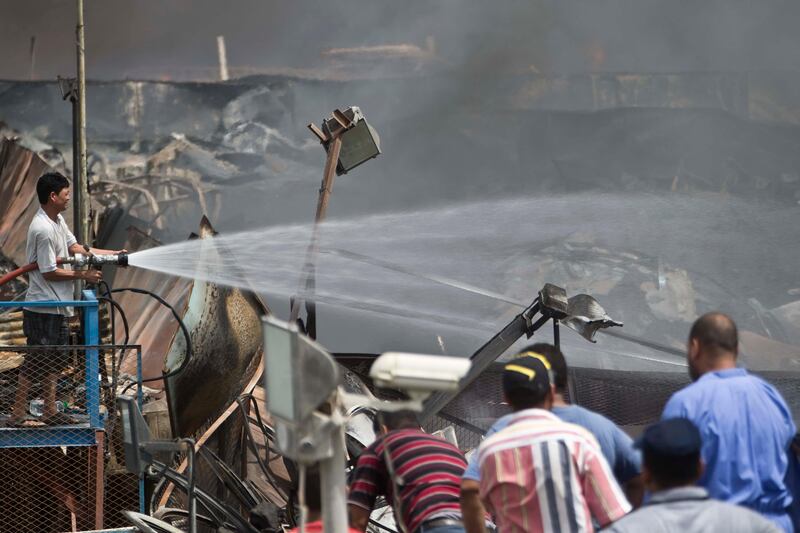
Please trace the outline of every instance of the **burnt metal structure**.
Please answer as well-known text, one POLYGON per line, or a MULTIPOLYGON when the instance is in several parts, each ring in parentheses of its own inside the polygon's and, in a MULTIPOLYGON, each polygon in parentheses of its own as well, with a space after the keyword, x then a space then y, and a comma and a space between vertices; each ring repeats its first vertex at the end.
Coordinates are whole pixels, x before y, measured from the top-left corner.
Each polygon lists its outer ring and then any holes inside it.
MULTIPOLYGON (((315 287, 315 277, 316 259, 319 252, 319 226, 325 219, 335 176, 343 174, 380 154, 380 148, 377 134, 367 122, 358 107, 352 107, 344 111, 338 109, 334 110, 331 117, 323 121, 322 129, 311 123, 307 127, 315 135, 326 150, 327 156, 316 210, 312 236, 308 251, 304 269, 305 277, 304 285, 306 293, 313 294, 315 287)), ((316 305, 312 299, 306 299, 305 304, 307 314, 304 330, 312 339, 316 339, 316 305)), ((296 322, 299 317, 301 299, 297 297, 291 300, 290 321, 296 322)))
POLYGON ((504 353, 520 338, 524 335, 529 338, 548 321, 553 320, 554 338, 559 339, 559 322, 576 331, 592 343, 594 333, 599 329, 622 325, 621 323, 611 320, 593 298, 587 295, 578 295, 568 299, 564 289, 548 283, 539 292, 537 298, 499 332, 469 357, 472 363, 469 373, 463 378, 457 391, 435 393, 425 402, 425 406, 420 418, 423 423, 428 421, 473 382, 500 356, 504 353), (582 315, 576 313, 592 313, 582 315), (579 302, 578 306, 572 303, 579 302))

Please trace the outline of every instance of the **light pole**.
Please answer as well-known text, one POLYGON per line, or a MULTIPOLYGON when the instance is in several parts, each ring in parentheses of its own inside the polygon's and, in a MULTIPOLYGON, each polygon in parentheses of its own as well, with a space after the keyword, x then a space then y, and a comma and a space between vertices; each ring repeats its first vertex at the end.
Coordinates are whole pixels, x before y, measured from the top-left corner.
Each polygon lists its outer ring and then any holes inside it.
MULTIPOLYGON (((307 126, 320 141, 327 153, 326 162, 319 194, 311 240, 307 254, 304 268, 305 282, 301 284, 301 290, 310 295, 315 291, 315 265, 318 252, 319 225, 325 220, 336 174, 344 174, 368 160, 377 157, 381 152, 378 134, 368 123, 358 107, 353 106, 344 111, 337 109, 333 112, 331 117, 323 121, 321 129, 312 123, 307 126)), ((316 339, 316 306, 311 298, 305 300, 306 316, 305 331, 311 339, 316 339)), ((291 300, 290 322, 296 322, 299 317, 302 295, 291 300)))
POLYGON ((77 160, 77 168, 73 168, 74 215, 73 227, 76 238, 81 244, 90 244, 89 237, 89 198, 87 176, 86 110, 86 103, 85 92, 86 88, 85 71, 85 59, 84 55, 85 49, 83 0, 77 0, 77 25, 76 30, 77 64, 77 146, 78 153, 77 160))

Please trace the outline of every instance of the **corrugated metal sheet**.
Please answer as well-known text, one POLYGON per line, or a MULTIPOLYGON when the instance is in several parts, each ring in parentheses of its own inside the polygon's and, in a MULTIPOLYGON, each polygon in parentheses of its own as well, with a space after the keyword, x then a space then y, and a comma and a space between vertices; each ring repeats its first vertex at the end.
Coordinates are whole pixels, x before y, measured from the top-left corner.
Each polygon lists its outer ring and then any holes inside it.
MULTIPOLYGON (((192 286, 184 321, 190 332, 193 354, 183 372, 167 381, 167 395, 173 431, 182 436, 193 435, 218 415, 236 399, 253 376, 261 357, 261 335, 260 316, 267 311, 256 297, 237 289, 196 280, 192 286)), ((166 364, 168 371, 177 368, 182 364, 185 354, 185 340, 180 332, 176 331, 171 349, 167 356, 166 364)), ((211 238, 215 232, 204 216, 200 229, 200 238, 211 238)))
MULTIPOLYGON (((144 377, 160 376, 164 368, 164 362, 179 326, 168 309, 149 296, 128 292, 116 294, 115 299, 122 307, 129 322, 130 342, 142 345, 142 370, 144 377)), ((186 312, 193 281, 139 268, 119 268, 116 274, 114 286, 142 288, 154 292, 175 307, 177 311, 182 317, 186 312)), ((151 248, 161 244, 135 228, 129 228, 125 248, 132 252, 151 248)), ((121 363, 121 372, 136 376, 136 365, 135 354, 129 354, 121 363)), ((121 320, 116 320, 116 340, 121 343, 124 338, 124 328, 121 320)), ((160 388, 164 385, 160 382, 147 383, 149 387, 160 388)))
MULTIPOLYGON (((41 175, 52 170, 37 154, 4 137, 0 142, 0 213, 0 252, 19 266, 27 263, 25 253, 27 229, 39 206, 36 194, 36 182, 41 175)), ((70 208, 63 215, 70 226, 72 215, 70 208)))

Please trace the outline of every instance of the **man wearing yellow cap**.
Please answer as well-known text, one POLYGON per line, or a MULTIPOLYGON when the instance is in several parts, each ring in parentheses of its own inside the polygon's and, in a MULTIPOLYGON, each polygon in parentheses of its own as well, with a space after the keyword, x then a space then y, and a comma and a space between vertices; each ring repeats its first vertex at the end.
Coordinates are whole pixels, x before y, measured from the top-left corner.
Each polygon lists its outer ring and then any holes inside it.
MULTIPOLYGON (((602 453, 610 467, 618 483, 625 487, 627 496, 635 506, 641 501, 641 456, 634 448, 632 439, 607 418, 579 406, 566 404, 564 393, 567 388, 567 367, 565 359, 560 350, 551 344, 537 343, 522 350, 511 363, 519 366, 518 362, 531 358, 538 359, 544 364, 555 387, 553 402, 550 411, 563 421, 581 426, 590 432, 597 439, 602 453)), ((478 495, 480 478, 477 454, 472 454, 462 480, 461 490, 462 496, 462 512, 468 533, 476 533, 484 530, 483 519, 484 512, 478 495)), ((487 432, 487 438, 506 427, 515 413, 511 413, 497 420, 487 432)))
POLYGON ((514 412, 506 427, 483 441, 477 454, 480 473, 479 498, 493 517, 500 531, 553 531, 579 533, 594 532, 594 522, 603 527, 623 516, 632 509, 616 481, 595 437, 583 427, 563 421, 551 412, 555 393, 546 359, 534 356, 524 356, 513 360, 504 367, 502 378, 504 398, 514 412))

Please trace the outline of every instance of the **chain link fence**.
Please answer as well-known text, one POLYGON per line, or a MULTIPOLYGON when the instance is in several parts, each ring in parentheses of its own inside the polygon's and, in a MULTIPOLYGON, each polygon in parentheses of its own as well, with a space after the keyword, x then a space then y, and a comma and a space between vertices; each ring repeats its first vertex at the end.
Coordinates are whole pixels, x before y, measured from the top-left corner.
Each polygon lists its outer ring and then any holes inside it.
MULTIPOLYGON (((646 426, 659 420, 664 407, 670 396, 690 383, 688 372, 640 372, 585 368, 569 368, 569 388, 566 392, 567 400, 604 415, 616 424, 636 433, 646 426)), ((494 364, 426 424, 425 430, 431 432, 454 426, 460 449, 466 451, 478 446, 485 432, 496 419, 510 412, 502 397, 502 364, 494 364)), ((783 372, 768 371, 755 373, 779 389, 796 420, 800 415, 800 372, 783 372)))
POLYGON ((0 501, 4 510, 0 517, 0 533, 75 531, 126 526, 120 511, 139 508, 139 479, 125 471, 118 416, 114 408, 118 378, 118 361, 126 351, 141 357, 140 346, 88 346, 66 345, 62 346, 0 346, 0 480, 0 501))

